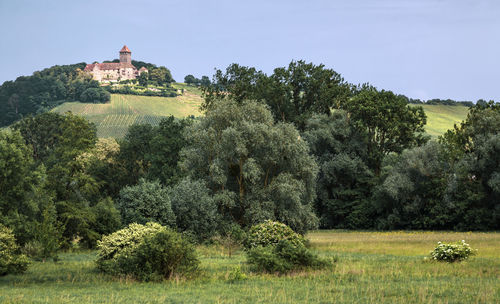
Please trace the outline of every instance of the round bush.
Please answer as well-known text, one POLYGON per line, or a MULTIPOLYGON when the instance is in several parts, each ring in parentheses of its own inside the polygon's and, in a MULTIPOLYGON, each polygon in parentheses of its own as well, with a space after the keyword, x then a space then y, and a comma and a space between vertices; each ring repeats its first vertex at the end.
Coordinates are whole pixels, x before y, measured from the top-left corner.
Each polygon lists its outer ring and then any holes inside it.
POLYGON ((306 246, 306 239, 299 234, 295 232, 288 226, 280 222, 268 220, 260 224, 254 226, 249 230, 247 238, 245 242, 245 246, 247 249, 254 248, 258 246, 274 246, 278 244, 281 240, 285 240, 289 241, 292 245, 297 246, 306 246))
POLYGON ((263 271, 271 273, 286 273, 293 270, 311 268, 317 269, 325 267, 331 264, 329 261, 320 258, 309 250, 302 244, 293 244, 288 240, 281 240, 274 246, 258 246, 247 251, 247 262, 258 271, 263 271))
POLYGON ((469 244, 466 243, 464 239, 460 242, 454 243, 446 243, 438 242, 437 246, 430 254, 433 260, 450 262, 461 261, 465 260, 470 256, 475 254, 475 250, 472 249, 469 244))
POLYGON ((116 275, 130 275, 140 280, 151 280, 161 278, 169 278, 174 275, 183 275, 189 273, 197 269, 199 262, 196 257, 194 247, 178 233, 156 223, 148 223, 144 225, 133 223, 127 227, 112 234, 103 237, 102 241, 98 242, 98 253, 97 266, 101 271, 116 275))
POLYGON ((15 241, 15 238, 12 230, 0 224, 0 276, 11 274, 17 274, 22 273, 27 270, 29 263, 29 259, 24 255, 18 254, 19 248, 15 241))
POLYGON ((144 224, 152 221, 171 227, 175 227, 175 216, 172 210, 170 200, 167 189, 165 188, 157 181, 152 182, 141 179, 138 185, 125 187, 120 191, 118 203, 118 208, 122 216, 123 222, 124 224, 135 223, 144 224))
POLYGON ((131 275, 140 280, 147 281, 161 279, 168 279, 179 274, 183 276, 194 273, 198 269, 199 261, 196 255, 194 246, 185 239, 178 233, 170 229, 164 229, 147 236, 127 255, 120 255, 117 260, 118 269, 123 274, 131 275))

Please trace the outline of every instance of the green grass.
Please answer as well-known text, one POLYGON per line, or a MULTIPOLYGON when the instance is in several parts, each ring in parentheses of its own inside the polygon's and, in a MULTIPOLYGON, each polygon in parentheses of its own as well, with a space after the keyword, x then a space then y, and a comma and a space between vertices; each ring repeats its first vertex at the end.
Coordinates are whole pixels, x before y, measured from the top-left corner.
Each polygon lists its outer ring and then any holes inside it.
POLYGON ((455 106, 441 105, 423 105, 423 107, 427 116, 427 124, 425 127, 426 132, 433 137, 439 136, 445 133, 448 129, 452 129, 454 125, 459 123, 466 118, 469 108, 464 106, 459 105, 455 106))
POLYGON ((36 262, 24 275, 11 275, 0 278, 0 302, 5 303, 208 303, 496 303, 500 302, 500 233, 409 232, 364 232, 318 231, 308 234, 314 251, 325 257, 338 257, 333 267, 319 271, 300 272, 280 277, 267 274, 252 273, 244 263, 244 255, 240 252, 229 258, 221 248, 200 246, 198 250, 202 261, 202 273, 200 278, 192 280, 179 279, 154 283, 140 283, 124 278, 113 278, 96 272, 94 266, 95 252, 62 254, 60 262, 36 262), (472 247, 478 249, 478 255, 467 261, 453 264, 424 261, 424 257, 436 246, 437 241, 456 241, 465 239, 472 247), (239 265, 248 276, 247 280, 236 282, 229 281, 229 273, 239 265))
POLYGON ((197 116, 202 115, 199 111, 199 107, 202 101, 200 95, 197 95, 197 88, 188 87, 182 96, 172 97, 157 97, 129 95, 112 94, 110 103, 104 104, 91 104, 75 102, 68 102, 61 105, 51 111, 62 113, 70 111, 75 114, 82 115, 90 121, 96 124, 98 137, 107 137, 122 138, 126 133, 129 126, 135 123, 150 123, 154 125, 158 124, 161 118, 172 115, 176 117, 184 117, 192 115, 197 116))

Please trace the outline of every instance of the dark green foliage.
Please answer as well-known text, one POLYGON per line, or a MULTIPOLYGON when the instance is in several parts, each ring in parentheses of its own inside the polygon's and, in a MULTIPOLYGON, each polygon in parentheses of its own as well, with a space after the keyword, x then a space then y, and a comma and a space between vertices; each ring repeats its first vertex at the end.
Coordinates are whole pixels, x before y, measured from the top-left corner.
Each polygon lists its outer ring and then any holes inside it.
POLYGON ((180 151, 186 144, 186 140, 183 136, 184 129, 191 124, 191 119, 176 119, 172 116, 162 119, 157 127, 153 127, 150 125, 132 125, 129 129, 123 141, 120 142, 120 151, 117 157, 119 161, 127 172, 122 174, 122 178, 125 178, 124 184, 136 184, 141 176, 153 180, 158 179, 162 184, 169 185, 175 184, 182 176, 177 166, 180 159, 180 151))
POLYGON ((174 185, 182 176, 180 171, 177 166, 177 165, 180 160, 180 150, 186 146, 186 140, 183 135, 183 130, 193 122, 189 119, 176 119, 172 116, 161 120, 158 126, 153 128, 153 136, 150 141, 150 152, 145 157, 150 164, 147 176, 150 180, 157 179, 162 183, 166 185, 174 185))
POLYGON ((350 96, 350 87, 338 73, 321 65, 316 65, 302 61, 292 61, 287 68, 276 68, 273 74, 268 76, 252 67, 246 67, 235 64, 230 65, 224 73, 220 70, 216 71, 212 84, 203 87, 205 99, 202 109, 210 109, 215 102, 229 96, 238 103, 247 100, 258 100, 268 105, 276 120, 293 122, 301 131, 308 117, 314 113, 323 113, 329 115, 332 107, 338 107, 350 96))
POLYGON ((200 80, 194 77, 194 76, 190 74, 186 76, 185 75, 184 82, 187 84, 191 84, 196 85, 200 83, 200 80))
POLYGON ((120 191, 120 195, 117 204, 118 209, 122 215, 123 223, 126 224, 135 223, 144 224, 148 222, 156 222, 166 226, 175 227, 175 216, 172 210, 168 190, 165 188, 157 181, 152 182, 141 179, 138 185, 125 187, 120 191))
POLYGON ((454 129, 447 132, 440 140, 445 147, 449 161, 452 166, 452 175, 448 182, 445 198, 446 202, 455 206, 458 221, 456 222, 455 229, 479 230, 496 229, 500 228, 500 147, 500 105, 491 102, 478 105, 470 109, 467 119, 454 129))
POLYGON ((214 199, 210 194, 210 190, 205 186, 204 182, 197 180, 196 182, 188 178, 182 180, 169 190, 169 196, 171 201, 172 209, 176 217, 177 230, 190 232, 197 241, 204 241, 215 235, 219 227, 221 219, 217 209, 217 205, 214 199))
POLYGON ((274 246, 258 246, 247 251, 247 262, 258 271, 263 271, 273 273, 285 274, 293 270, 300 270, 309 268, 318 269, 331 265, 329 261, 321 259, 314 254, 303 245, 293 243, 288 240, 281 240, 274 246))
POLYGON ((317 184, 316 210, 321 219, 320 223, 323 228, 370 228, 373 224, 370 197, 375 181, 373 172, 367 166, 368 159, 366 138, 365 134, 356 129, 343 111, 335 110, 331 116, 323 115, 316 115, 307 121, 303 137, 309 144, 311 152, 315 156, 320 169, 317 184))
POLYGON ((400 153, 405 149, 411 148, 425 143, 427 139, 424 135, 424 126, 426 122, 426 116, 422 107, 416 106, 412 107, 408 106, 404 98, 396 95, 392 92, 383 90, 379 91, 372 87, 363 87, 349 101, 342 104, 342 108, 348 113, 356 128, 367 134, 368 138, 367 152, 371 160, 370 167, 373 168, 377 176, 380 172, 380 167, 384 156, 392 152, 400 153))
POLYGON ((286 225, 282 223, 268 220, 260 224, 252 226, 248 232, 247 237, 244 243, 247 249, 255 248, 260 246, 263 247, 275 246, 282 240, 287 240, 291 244, 295 246, 304 246, 306 242, 305 238, 295 232, 286 225))
POLYGON ((9 274, 17 274, 25 272, 28 268, 29 262, 28 258, 24 255, 19 254, 19 249, 17 244, 16 244, 14 235, 12 230, 0 224, 0 277, 9 274))
POLYGON ((84 155, 91 152, 95 147, 97 138, 95 126, 81 117, 73 115, 70 113, 63 115, 52 113, 44 113, 37 116, 24 119, 13 127, 19 129, 25 141, 32 149, 35 160, 46 168, 46 177, 44 186, 49 193, 54 195, 53 199, 57 213, 57 221, 64 227, 63 236, 65 242, 64 246, 68 246, 73 239, 77 238, 90 247, 94 246, 101 233, 106 233, 118 227, 120 223, 111 215, 117 212, 112 203, 106 203, 104 208, 99 190, 100 185, 90 173, 84 155), (112 216, 104 220, 104 214, 112 216), (104 213, 103 208, 109 211, 104 213))
POLYGON ((46 182, 46 174, 43 166, 36 167, 32 157, 32 150, 25 143, 19 132, 0 131, 0 223, 10 227, 14 232, 19 244, 23 245, 33 238, 33 230, 36 223, 40 221, 43 206, 53 199, 53 195, 45 190, 46 182))
POLYGON ((387 169, 382 184, 378 186, 375 197, 376 201, 376 208, 379 212, 377 228, 388 229, 446 229, 455 224, 457 211, 453 205, 443 203, 449 169, 441 147, 438 143, 433 141, 423 146, 404 151, 393 163, 387 165, 387 169))
POLYGON ((110 99, 111 97, 109 92, 106 91, 99 87, 100 88, 89 88, 84 91, 80 96, 80 101, 82 102, 95 103, 104 103, 111 100, 110 99))
POLYGON ((293 125, 285 123, 274 124, 271 114, 265 105, 255 102, 245 102, 240 104, 230 100, 224 100, 215 104, 199 122, 186 129, 185 135, 189 143, 182 152, 184 159, 181 164, 191 178, 204 180, 219 205, 219 211, 224 218, 247 227, 268 219, 275 219, 290 225, 295 231, 304 232, 316 226, 317 220, 311 208, 315 193, 316 164, 308 152, 308 148, 293 125))
POLYGON ((34 226, 34 232, 33 230, 34 237, 33 241, 27 243, 23 249, 31 248, 31 250, 28 249, 26 253, 31 257, 38 260, 44 260, 51 258, 57 261, 57 255, 62 243, 62 232, 64 231, 64 227, 57 221, 57 213, 54 204, 50 201, 45 207, 42 212, 41 221, 34 226))
POLYGON ((91 91, 93 95, 98 95, 101 103, 109 99, 109 95, 91 76, 82 72, 85 63, 73 64, 75 65, 56 66, 36 72, 31 76, 25 76, 19 77, 14 81, 5 81, 0 88, 0 122, 0 126, 5 126, 28 115, 45 112, 62 103, 68 101, 79 101, 82 97, 88 99, 91 91))

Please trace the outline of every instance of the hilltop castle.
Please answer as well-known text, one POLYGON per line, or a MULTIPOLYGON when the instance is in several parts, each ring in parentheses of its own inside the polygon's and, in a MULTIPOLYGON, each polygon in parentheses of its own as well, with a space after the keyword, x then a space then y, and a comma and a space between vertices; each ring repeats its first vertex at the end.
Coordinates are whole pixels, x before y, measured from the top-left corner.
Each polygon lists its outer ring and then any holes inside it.
POLYGON ((131 52, 125 44, 119 52, 120 58, 120 63, 100 63, 88 64, 83 71, 91 73, 94 79, 101 82, 113 82, 123 80, 134 79, 144 72, 149 72, 145 67, 141 67, 139 70, 132 64, 131 59, 131 52))

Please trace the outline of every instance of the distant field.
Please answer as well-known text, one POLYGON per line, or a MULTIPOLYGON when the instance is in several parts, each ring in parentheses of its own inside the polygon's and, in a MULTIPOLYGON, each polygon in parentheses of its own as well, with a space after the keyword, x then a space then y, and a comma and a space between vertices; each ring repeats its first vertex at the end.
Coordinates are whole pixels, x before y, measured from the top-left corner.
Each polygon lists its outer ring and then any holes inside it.
POLYGON ((427 124, 425 128, 428 134, 434 137, 444 134, 447 130, 452 129, 454 125, 459 123, 466 118, 469 108, 464 106, 431 105, 423 105, 424 110, 427 115, 427 124))
POLYGON ((0 303, 227 303, 431 303, 500 303, 500 233, 442 232, 402 232, 315 231, 308 234, 312 250, 324 257, 336 258, 335 266, 319 271, 298 272, 283 276, 254 273, 246 266, 244 253, 240 251, 229 257, 222 248, 215 246, 199 246, 197 250, 200 257, 202 271, 199 278, 192 280, 175 279, 170 281, 151 283, 139 283, 129 278, 113 278, 95 271, 96 252, 63 253, 59 262, 35 262, 25 274, 0 277, 0 303), (463 239, 479 252, 468 261, 457 263, 443 263, 423 260, 436 245, 438 241, 453 242, 463 239), (249 277, 245 280, 234 282, 230 280, 231 273, 240 268, 249 277))
MULTIPOLYGON (((202 102, 201 92, 198 88, 181 83, 176 83, 172 86, 177 89, 184 89, 184 95, 175 97, 155 97, 128 95, 112 94, 111 102, 107 104, 88 104, 76 102, 69 102, 56 107, 53 111, 61 113, 70 111, 76 114, 82 115, 97 125, 98 133, 98 137, 107 137, 122 138, 126 133, 129 126, 135 123, 149 123, 153 125, 157 125, 161 118, 167 116, 172 115, 176 117, 184 117, 192 115, 197 116, 201 115, 199 108, 202 102)), ((454 124, 459 123, 466 118, 468 108, 464 106, 422 105, 428 117, 426 128, 426 132, 434 138, 445 133, 448 129, 452 129, 454 124)))
MULTIPOLYGON (((91 104, 75 102, 69 102, 56 107, 53 111, 60 113, 71 111, 72 113, 82 115, 97 126, 97 132, 99 137, 109 137, 120 138, 125 135, 129 126, 135 123, 149 123, 156 126, 163 117, 172 115, 176 117, 184 117, 192 115, 196 116, 200 115, 199 109, 202 99, 196 88, 186 87, 184 95, 175 97, 156 97, 129 95, 112 94, 111 102, 106 104, 91 104)), ((177 86, 184 88, 181 84, 177 86)))

